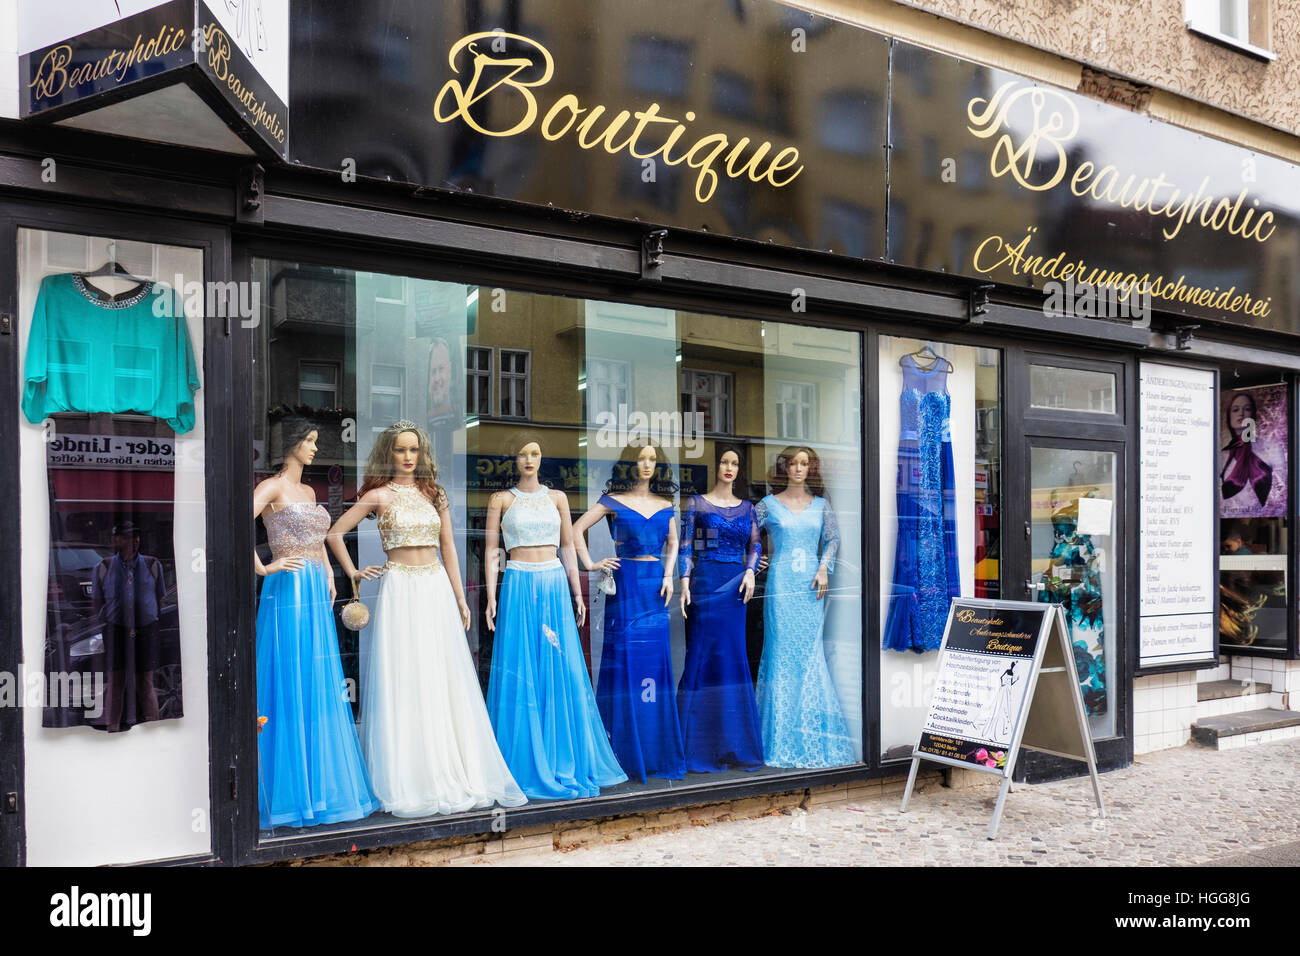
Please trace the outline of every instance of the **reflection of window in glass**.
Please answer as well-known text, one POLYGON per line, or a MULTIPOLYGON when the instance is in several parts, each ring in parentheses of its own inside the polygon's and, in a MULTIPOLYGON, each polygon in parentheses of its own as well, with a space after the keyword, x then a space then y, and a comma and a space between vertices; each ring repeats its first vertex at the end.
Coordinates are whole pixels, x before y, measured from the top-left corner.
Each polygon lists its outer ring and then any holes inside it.
POLYGON ((676 210, 681 180, 680 169, 663 163, 657 163, 652 166, 644 166, 641 160, 630 158, 620 165, 620 187, 624 198, 644 201, 669 212, 676 210))
POLYGON ((530 352, 519 350, 500 349, 500 376, 499 383, 500 405, 500 414, 504 417, 526 418, 528 414, 528 377, 530 352))
POLYGON ((731 411, 732 375, 725 373, 700 371, 685 369, 682 374, 682 389, 681 402, 683 414, 699 414, 703 430, 707 433, 732 434, 731 411))
POLYGON ((1116 410, 1115 401, 1116 384, 1114 374, 1107 372, 1040 365, 1031 365, 1030 407, 1114 414, 1116 410))
POLYGON ((937 141, 934 136, 926 135, 922 140, 922 157, 921 162, 923 172, 928 176, 935 176, 941 172, 937 141))
POLYGON ((814 422, 816 395, 816 384, 810 383, 777 381, 776 386, 777 401, 776 408, 779 437, 790 440, 812 440, 814 433, 814 422))
POLYGON ((373 420, 386 423, 398 421, 406 417, 403 412, 404 378, 405 369, 399 366, 381 365, 371 365, 371 415, 373 420))
POLYGON ((587 358, 586 387, 588 407, 588 419, 593 420, 599 415, 608 413, 617 417, 619 407, 628 405, 630 363, 619 361, 595 358, 587 358))
POLYGON ((468 346, 466 353, 467 384, 466 395, 466 414, 485 416, 491 414, 492 349, 488 347, 468 346))
POLYGON ((299 367, 299 403, 313 409, 337 408, 337 399, 339 375, 339 367, 336 363, 302 362, 299 367))
POLYGON ((963 227, 955 232, 952 237, 951 249, 952 261, 952 270, 957 271, 966 271, 972 264, 972 257, 974 245, 974 237, 973 230, 969 227, 963 227))
POLYGON ((714 73, 712 79, 712 107, 720 113, 737 118, 754 118, 756 114, 756 102, 753 82, 740 74, 727 70, 719 70, 714 73))
POLYGON ((876 127, 877 104, 870 94, 858 89, 831 92, 823 95, 821 99, 818 120, 818 140, 821 145, 831 151, 860 156, 869 155, 872 143, 872 132, 876 127))
POLYGON ((974 191, 983 187, 983 177, 984 159, 978 151, 964 151, 958 164, 957 173, 958 184, 962 189, 974 191))
POLYGON ((687 78, 692 75, 690 68, 690 47, 687 43, 650 36, 635 36, 629 39, 629 53, 627 67, 627 83, 630 90, 679 98, 685 98, 687 91, 687 78))
POLYGON ((836 253, 865 258, 870 255, 870 243, 874 228, 872 211, 855 204, 829 199, 822 202, 822 230, 819 247, 833 249, 836 253))
POLYGON ((406 299, 406 279, 402 276, 395 276, 376 273, 371 276, 375 301, 400 304, 405 303, 406 299))

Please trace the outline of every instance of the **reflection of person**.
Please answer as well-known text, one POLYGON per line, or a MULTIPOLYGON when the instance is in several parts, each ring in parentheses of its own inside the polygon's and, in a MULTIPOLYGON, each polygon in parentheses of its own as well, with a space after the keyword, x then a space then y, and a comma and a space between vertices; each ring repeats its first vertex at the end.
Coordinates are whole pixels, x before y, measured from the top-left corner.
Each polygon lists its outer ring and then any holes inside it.
POLYGON ((496 631, 487 701, 488 711, 507 765, 527 796, 544 800, 597 796, 599 790, 625 781, 599 714, 575 624, 585 621, 586 612, 573 550, 573 525, 565 493, 542 486, 538 476, 542 460, 541 445, 525 435, 511 441, 519 477, 516 486, 491 496, 486 521, 487 626, 496 631), (508 554, 499 612, 496 597, 500 536, 508 554))
POLYGON ((786 447, 776 459, 770 481, 773 492, 762 499, 756 509, 756 522, 768 532, 771 557, 764 604, 764 646, 756 684, 766 765, 809 768, 839 766, 856 762, 856 751, 828 668, 823 641, 826 595, 840 540, 835 514, 824 495, 818 456, 808 447, 786 447))
POLYGON ((302 482, 303 469, 311 464, 317 452, 318 431, 309 421, 285 420, 285 462, 280 473, 261 482, 254 491, 253 514, 263 519, 273 560, 264 566, 255 553, 255 570, 265 577, 260 593, 256 633, 258 716, 268 719, 258 737, 259 765, 259 823, 263 829, 284 825, 297 827, 361 819, 379 808, 363 760, 344 681, 332 608, 335 588, 324 542, 330 523, 328 512, 317 501, 313 489, 302 482))
POLYGON ((454 411, 452 396, 452 359, 451 348, 445 339, 439 338, 434 340, 430 350, 427 418, 432 422, 452 416, 454 411))
POLYGON ((398 421, 379 434, 369 456, 357 502, 332 526, 326 540, 351 581, 382 577, 372 619, 369 658, 362 671, 362 744, 376 793, 387 812, 410 817, 459 812, 496 803, 514 807, 526 801, 499 751, 464 635, 471 622, 460 579, 448 498, 439 483, 427 433, 410 421, 398 421), (369 515, 376 515, 381 544, 388 557, 387 564, 356 570, 342 538, 369 515))
POLYGON ((1233 528, 1227 535, 1224 540, 1222 548, 1223 553, 1229 555, 1251 555, 1255 552, 1244 543, 1242 535, 1239 529, 1233 528))
POLYGON ((632 443, 624 449, 600 499, 574 525, 575 545, 585 570, 612 571, 615 591, 606 602, 602 656, 596 695, 602 719, 611 736, 615 755, 629 776, 644 782, 648 775, 674 780, 685 776, 685 760, 672 679, 668 605, 671 599, 678 540, 671 496, 678 489, 675 483, 656 474, 666 459, 653 443, 632 443), (608 520, 617 556, 593 563, 584 540, 585 531, 603 517, 608 520))
POLYGON ((1020 680, 1015 673, 1016 662, 1012 661, 1010 665, 999 677, 999 686, 987 710, 981 733, 991 741, 1009 745, 1011 730, 1011 700, 1012 686, 1020 680))
POLYGON ((165 592, 163 565, 157 558, 139 553, 140 533, 133 522, 125 522, 112 527, 112 544, 117 554, 102 559, 92 576, 91 593, 92 609, 104 624, 103 639, 105 676, 103 712, 90 722, 112 733, 127 729, 138 723, 159 719, 159 708, 153 673, 159 664, 160 645, 158 623, 165 592))
POLYGON ((740 448, 720 443, 716 450, 715 482, 709 495, 693 495, 683 515, 679 567, 682 615, 686 618, 687 642, 685 662, 677 697, 689 772, 723 771, 730 765, 757 767, 763 764, 760 724, 746 650, 746 608, 755 588, 755 570, 760 554, 759 533, 752 502, 735 497, 734 486, 742 473, 740 448))
POLYGON ((1249 419, 1258 429, 1259 421, 1255 400, 1249 392, 1242 391, 1235 395, 1229 403, 1226 418, 1231 438, 1224 448, 1225 460, 1220 474, 1222 498, 1226 501, 1234 497, 1248 487, 1252 489, 1261 506, 1266 504, 1272 485, 1272 467, 1258 456, 1252 447, 1253 437, 1247 440, 1244 436, 1249 419))

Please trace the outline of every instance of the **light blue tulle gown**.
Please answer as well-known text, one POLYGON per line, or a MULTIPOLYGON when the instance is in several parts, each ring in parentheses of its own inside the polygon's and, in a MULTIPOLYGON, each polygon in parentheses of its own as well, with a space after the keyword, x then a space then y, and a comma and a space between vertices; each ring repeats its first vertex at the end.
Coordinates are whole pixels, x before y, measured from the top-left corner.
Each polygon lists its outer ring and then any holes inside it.
MULTIPOLYGON (((568 577, 559 558, 537 562, 509 561, 504 575, 497 618, 487 705, 498 744, 516 783, 530 799, 566 799, 595 796, 601 789, 626 781, 627 775, 620 769, 599 714, 578 635, 568 577)), ((514 501, 502 517, 501 527, 506 553, 517 547, 559 545, 560 515, 546 488, 529 494, 512 487, 514 501)))
POLYGON ((819 599, 811 586, 822 556, 828 559, 828 572, 833 572, 839 537, 834 513, 824 498, 816 495, 806 509, 795 513, 773 495, 766 496, 756 508, 756 519, 769 534, 771 557, 764 599, 764 644, 756 686, 766 765, 781 767, 816 768, 840 766, 856 762, 856 752, 826 661, 822 634, 827 598, 819 599))
POLYGON ((360 819, 379 809, 360 748, 342 670, 323 554, 323 542, 331 521, 325 509, 311 502, 283 507, 264 516, 273 558, 300 556, 306 560, 301 570, 276 572, 264 578, 257 615, 257 714, 268 719, 259 734, 259 822, 262 829, 284 825, 298 827, 360 819))

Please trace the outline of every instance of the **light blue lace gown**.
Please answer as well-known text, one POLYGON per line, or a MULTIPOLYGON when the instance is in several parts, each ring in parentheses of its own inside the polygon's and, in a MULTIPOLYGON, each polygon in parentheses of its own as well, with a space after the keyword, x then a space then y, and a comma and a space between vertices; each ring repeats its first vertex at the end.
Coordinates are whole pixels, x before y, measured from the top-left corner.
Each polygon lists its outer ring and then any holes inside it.
POLYGON ((823 628, 827 598, 819 600, 812 584, 823 554, 828 560, 828 572, 833 572, 839 538, 835 515, 824 497, 814 497, 807 509, 794 513, 771 494, 757 504, 756 519, 769 534, 771 557, 764 600, 764 645, 758 675, 757 690, 765 763, 775 767, 818 768, 840 766, 856 762, 856 750, 831 678, 824 651, 823 628))

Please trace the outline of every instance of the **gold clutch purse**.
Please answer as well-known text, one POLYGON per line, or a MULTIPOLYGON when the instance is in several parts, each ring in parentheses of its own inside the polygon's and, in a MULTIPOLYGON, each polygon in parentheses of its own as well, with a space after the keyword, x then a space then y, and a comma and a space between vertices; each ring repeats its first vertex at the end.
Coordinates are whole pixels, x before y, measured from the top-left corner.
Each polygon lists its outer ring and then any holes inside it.
POLYGON ((351 631, 360 631, 366 627, 370 619, 370 612, 367 606, 360 601, 358 583, 352 580, 353 600, 344 606, 341 612, 342 624, 351 631))

